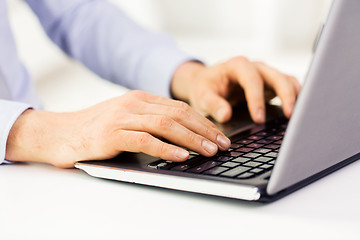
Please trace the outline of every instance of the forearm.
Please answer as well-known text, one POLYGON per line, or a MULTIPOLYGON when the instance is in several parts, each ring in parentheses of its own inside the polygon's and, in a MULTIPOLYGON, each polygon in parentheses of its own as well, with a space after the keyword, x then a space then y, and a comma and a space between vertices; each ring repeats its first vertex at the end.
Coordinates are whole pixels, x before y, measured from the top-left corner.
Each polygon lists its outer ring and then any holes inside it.
POLYGON ((175 70, 180 64, 193 58, 179 50, 173 40, 165 34, 153 33, 138 25, 116 6, 106 1, 72 0, 55 1, 45 0, 26 0, 38 16, 47 33, 54 42, 69 55, 82 62, 91 70, 106 79, 132 89, 139 89, 159 95, 170 97, 170 80, 175 70))

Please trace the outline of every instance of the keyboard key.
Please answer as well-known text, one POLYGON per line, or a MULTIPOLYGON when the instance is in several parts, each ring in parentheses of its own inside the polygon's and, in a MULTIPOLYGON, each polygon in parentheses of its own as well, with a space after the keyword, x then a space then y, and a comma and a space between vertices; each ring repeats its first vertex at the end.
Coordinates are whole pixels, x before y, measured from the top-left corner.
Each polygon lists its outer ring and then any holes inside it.
POLYGON ((262 154, 254 153, 246 153, 248 154, 243 155, 244 157, 255 158, 261 155, 262 154))
POLYGON ((199 153, 189 150, 189 154, 191 155, 198 156, 199 154, 199 153))
POLYGON ((273 167, 273 165, 268 164, 264 164, 259 167, 261 168, 268 169, 273 167))
POLYGON ((196 155, 190 154, 188 160, 192 159, 199 156, 200 155, 196 155))
POLYGON ((230 177, 234 177, 249 170, 250 169, 252 168, 241 166, 239 166, 237 167, 227 171, 220 174, 222 176, 230 177))
POLYGON ((285 131, 281 131, 277 134, 283 136, 285 135, 285 131))
POLYGON ((272 144, 268 145, 266 145, 265 148, 276 149, 277 149, 281 146, 280 145, 272 144))
POLYGON ((164 170, 169 168, 173 166, 174 164, 173 162, 161 160, 157 160, 157 161, 149 163, 148 166, 148 167, 156 169, 162 169, 164 170))
POLYGON ((271 150, 272 149, 260 148, 255 150, 254 151, 254 152, 261 153, 265 154, 266 153, 270 152, 271 150))
POLYGON ((282 144, 282 140, 277 140, 279 141, 274 142, 274 144, 278 144, 281 145, 282 144))
POLYGON ((276 135, 268 137, 266 139, 273 140, 277 141, 275 140, 281 140, 282 138, 282 136, 279 136, 276 135))
POLYGON ((267 163, 270 164, 274 165, 275 164, 275 160, 273 160, 267 163))
POLYGON ((279 126, 275 126, 271 128, 268 128, 265 130, 266 132, 271 134, 272 135, 276 132, 280 130, 279 126))
POLYGON ((254 150, 253 148, 249 148, 243 147, 235 150, 237 151, 244 152, 245 153, 250 152, 254 150))
POLYGON ((239 148, 243 146, 243 144, 236 143, 232 143, 230 147, 230 148, 235 149, 239 148))
POLYGON ((155 167, 159 168, 167 166, 169 164, 167 162, 163 162, 161 163, 160 163, 155 167))
POLYGON ((249 144, 253 142, 252 140, 242 139, 241 140, 237 140, 236 143, 247 144, 249 144))
POLYGON ((235 152, 226 152, 225 155, 233 157, 237 157, 242 155, 244 153, 240 152, 237 152, 233 151, 235 152))
POLYGON ((176 166, 172 168, 171 169, 171 170, 178 171, 184 171, 192 167, 191 165, 184 163, 185 164, 181 164, 176 166))
POLYGON ((255 162, 249 161, 251 162, 248 162, 242 165, 244 166, 253 167, 257 167, 263 163, 255 162))
POLYGON ((237 176, 237 178, 243 179, 252 177, 256 174, 250 172, 247 172, 243 173, 237 176))
POLYGON ((249 158, 239 157, 236 158, 232 159, 231 161, 240 163, 244 163, 252 159, 249 158))
POLYGON ((217 175, 227 170, 229 170, 229 168, 224 167, 220 167, 218 166, 204 172, 204 174, 213 175, 217 175))
POLYGON ((258 173, 256 174, 263 172, 264 170, 265 169, 257 168, 253 168, 255 169, 251 169, 250 172, 254 173, 258 173))
POLYGON ((220 166, 227 167, 228 167, 232 168, 237 166, 241 164, 238 163, 229 161, 229 162, 224 163, 220 166))
POLYGON ((261 144, 255 143, 250 143, 252 144, 247 145, 247 147, 255 148, 259 148, 265 145, 261 144))
POLYGON ((171 168, 171 170, 178 171, 184 171, 197 166, 203 163, 203 162, 207 160, 205 159, 200 156, 197 157, 190 160, 186 160, 185 162, 181 163, 174 163, 175 166, 171 168))
POLYGON ((254 140, 259 140, 263 138, 263 137, 255 135, 254 135, 247 137, 247 139, 254 140))
POLYGON ((272 157, 276 158, 278 154, 279 153, 274 152, 270 152, 264 155, 268 157, 272 157))
POLYGON ((208 161, 202 164, 197 167, 192 168, 187 171, 188 172, 196 173, 200 173, 205 171, 218 165, 222 163, 221 162, 213 161, 208 161))
POLYGON ((258 136, 266 136, 270 134, 264 131, 262 131, 255 134, 258 136))
POLYGON ((254 161, 260 162, 264 162, 263 163, 271 161, 273 158, 267 157, 262 157, 264 156, 256 158, 255 157, 254 161))
POLYGON ((157 169, 166 170, 174 166, 176 163, 168 162, 165 162, 161 163, 157 165, 157 169))
POLYGON ((264 144, 269 144, 273 142, 273 140, 266 139, 262 139, 258 141, 255 143, 264 144))
POLYGON ((216 156, 214 157, 213 158, 214 161, 218 161, 225 162, 230 160, 231 159, 233 158, 229 156, 216 156))

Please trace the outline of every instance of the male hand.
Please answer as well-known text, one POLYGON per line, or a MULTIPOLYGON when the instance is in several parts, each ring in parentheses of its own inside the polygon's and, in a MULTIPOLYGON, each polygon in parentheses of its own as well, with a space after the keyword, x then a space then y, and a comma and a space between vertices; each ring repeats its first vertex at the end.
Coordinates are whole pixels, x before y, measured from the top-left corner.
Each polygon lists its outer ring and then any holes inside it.
POLYGON ((192 107, 205 114, 211 116, 219 122, 226 122, 231 118, 232 112, 231 106, 246 100, 252 119, 259 124, 265 122, 265 101, 269 100, 278 95, 282 102, 282 107, 286 118, 291 116, 296 99, 301 87, 297 80, 293 77, 282 73, 261 62, 252 62, 244 57, 236 57, 223 63, 211 67, 207 67, 200 63, 196 62, 187 62, 183 64, 176 70, 172 80, 171 88, 173 96, 178 99, 189 102, 192 107))
POLYGON ((130 91, 122 96, 115 98, 78 112, 70 113, 57 113, 33 110, 27 110, 19 117, 11 129, 7 143, 6 159, 14 161, 32 161, 49 163, 59 167, 66 168, 73 167, 76 161, 85 160, 98 160, 111 158, 124 151, 141 152, 167 160, 176 161, 183 161, 188 158, 189 152, 177 146, 164 142, 159 138, 164 138, 177 145, 185 147, 206 156, 213 156, 219 150, 227 150, 230 146, 230 140, 219 131, 214 124, 193 110, 186 103, 152 95, 141 91, 130 91))

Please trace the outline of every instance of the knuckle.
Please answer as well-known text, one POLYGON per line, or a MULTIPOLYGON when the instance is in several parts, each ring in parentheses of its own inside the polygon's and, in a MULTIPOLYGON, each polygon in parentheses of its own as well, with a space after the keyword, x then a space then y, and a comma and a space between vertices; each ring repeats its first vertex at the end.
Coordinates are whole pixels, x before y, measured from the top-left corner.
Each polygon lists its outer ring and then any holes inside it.
POLYGON ((298 81, 296 77, 291 75, 287 77, 289 78, 288 79, 291 81, 295 81, 293 82, 298 83, 298 81))
POLYGON ((188 119, 190 114, 188 110, 180 109, 175 109, 174 112, 174 116, 175 114, 174 118, 177 122, 178 121, 182 119, 188 119))
POLYGON ((253 77, 251 80, 254 84, 258 85, 262 85, 264 82, 261 78, 257 77, 253 77))
POLYGON ((151 135, 148 133, 143 133, 139 135, 136 139, 136 144, 140 146, 147 145, 150 143, 151 139, 151 135))
POLYGON ((190 145, 194 146, 198 145, 198 137, 193 133, 189 133, 187 137, 187 141, 190 145))
POLYGON ((230 64, 242 64, 247 63, 249 62, 248 58, 247 58, 243 56, 238 56, 236 57, 235 57, 229 60, 230 62, 230 64))
POLYGON ((204 135, 209 137, 210 136, 214 135, 215 132, 213 128, 207 127, 206 126, 204 133, 204 135))
POLYGON ((166 155, 168 152, 168 148, 166 143, 162 142, 159 147, 159 153, 160 157, 166 156, 166 155))
POLYGON ((142 99, 146 96, 146 93, 142 91, 138 90, 133 90, 128 93, 128 94, 135 98, 142 99))
POLYGON ((187 111, 189 109, 189 105, 186 103, 182 101, 178 101, 177 99, 176 103, 178 107, 187 111))
POLYGON ((257 65, 261 66, 265 66, 266 65, 265 62, 261 61, 255 61, 254 63, 257 65))
POLYGON ((213 122, 209 120, 210 121, 207 121, 212 128, 216 131, 218 128, 213 122))
POLYGON ((261 92, 262 86, 263 84, 264 86, 264 81, 260 78, 253 76, 253 77, 246 79, 245 78, 243 83, 244 85, 244 91, 248 93, 248 94, 250 93, 255 94, 261 92))
POLYGON ((126 110, 128 111, 139 108, 139 104, 140 102, 134 99, 130 98, 129 99, 125 99, 125 100, 121 102, 121 107, 126 110))
POLYGON ((163 116, 159 117, 158 121, 158 125, 162 128, 171 128, 173 125, 173 120, 170 118, 166 116, 163 116))

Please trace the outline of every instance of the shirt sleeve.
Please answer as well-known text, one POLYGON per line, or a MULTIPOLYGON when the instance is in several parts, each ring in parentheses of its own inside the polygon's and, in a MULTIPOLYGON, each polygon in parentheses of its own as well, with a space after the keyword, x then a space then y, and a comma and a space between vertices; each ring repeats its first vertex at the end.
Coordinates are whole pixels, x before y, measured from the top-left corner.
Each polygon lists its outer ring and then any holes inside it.
POLYGON ((130 88, 143 90, 159 95, 170 97, 170 83, 174 72, 181 63, 194 59, 178 49, 170 37, 164 34, 150 32, 137 25, 116 6, 104 0, 26 0, 36 14, 49 37, 64 51, 72 57, 82 62, 90 69, 103 78, 130 88))
POLYGON ((0 99, 0 112, 1 110, 0 119, 0 164, 4 162, 6 162, 5 157, 6 149, 6 145, 8 137, 10 130, 17 119, 24 111, 30 108, 30 105, 23 103, 5 100, 0 99))

